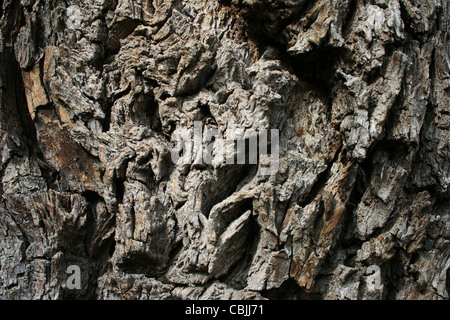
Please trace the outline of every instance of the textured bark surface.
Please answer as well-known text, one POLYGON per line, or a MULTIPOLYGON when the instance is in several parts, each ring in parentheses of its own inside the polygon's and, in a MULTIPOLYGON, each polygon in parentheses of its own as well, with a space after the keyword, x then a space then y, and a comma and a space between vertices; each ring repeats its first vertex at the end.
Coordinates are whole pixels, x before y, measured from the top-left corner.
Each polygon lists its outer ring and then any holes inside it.
POLYGON ((0 126, 1 143, 0 194, 0 299, 449 299, 450 290, 450 3, 446 0, 201 0, 1 0, 0 5, 0 126), (263 164, 174 164, 171 159, 177 130, 194 127, 194 121, 202 121, 204 128, 218 128, 224 133, 235 128, 280 130, 280 169, 270 177, 258 174, 263 164), (73 264, 81 268, 81 290, 69 290, 67 268, 73 264))

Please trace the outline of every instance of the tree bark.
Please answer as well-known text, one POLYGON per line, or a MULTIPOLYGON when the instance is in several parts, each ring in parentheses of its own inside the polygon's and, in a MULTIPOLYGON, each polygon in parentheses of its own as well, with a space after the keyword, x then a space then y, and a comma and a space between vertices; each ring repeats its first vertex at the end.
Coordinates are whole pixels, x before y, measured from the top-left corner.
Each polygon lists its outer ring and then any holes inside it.
MULTIPOLYGON (((0 0, 0 125, 1 142, 0 195, 0 299, 449 299, 450 290, 450 8, 447 0, 276 0, 192 0, 110 0, 68 1, 0 0), (269 164, 264 152, 242 164, 204 160, 207 143, 215 156, 221 150, 218 141, 204 138, 211 131, 249 145, 274 128, 279 134, 279 160, 275 172, 262 174, 269 164), (193 141, 192 162, 177 162, 172 159, 185 131, 191 134, 198 127, 202 132, 203 145, 193 141), (68 283, 75 265, 80 271, 80 288, 68 283)), ((275 151, 275 140, 269 140, 269 153, 275 151)), ((239 156, 235 149, 231 159, 239 156)))

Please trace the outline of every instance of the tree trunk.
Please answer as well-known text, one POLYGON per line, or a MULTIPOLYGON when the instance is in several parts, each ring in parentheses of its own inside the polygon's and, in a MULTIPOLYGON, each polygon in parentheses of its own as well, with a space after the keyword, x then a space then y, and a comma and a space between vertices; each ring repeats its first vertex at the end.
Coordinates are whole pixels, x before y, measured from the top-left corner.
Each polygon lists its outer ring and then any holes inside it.
POLYGON ((1 126, 0 299, 449 299, 450 290, 450 6, 447 0, 375 0, 255 1, 115 0, 65 1, 0 0, 0 120, 1 126))

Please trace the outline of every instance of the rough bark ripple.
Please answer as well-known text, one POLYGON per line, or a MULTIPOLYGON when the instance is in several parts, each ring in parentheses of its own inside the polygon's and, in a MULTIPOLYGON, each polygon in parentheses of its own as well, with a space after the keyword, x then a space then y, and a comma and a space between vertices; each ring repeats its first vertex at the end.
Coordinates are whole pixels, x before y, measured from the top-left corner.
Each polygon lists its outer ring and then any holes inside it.
POLYGON ((450 9, 448 0, 224 0, 220 1, 180 0, 1 0, 0 5, 0 133, 1 137, 0 188, 0 299, 449 299, 450 290, 450 9), (203 128, 219 128, 224 134, 235 128, 280 130, 280 168, 275 176, 258 175, 263 163, 248 165, 175 165, 170 159, 178 130, 193 127, 195 121, 203 121, 203 128), (73 264, 81 268, 81 290, 69 290, 67 268, 73 264))

